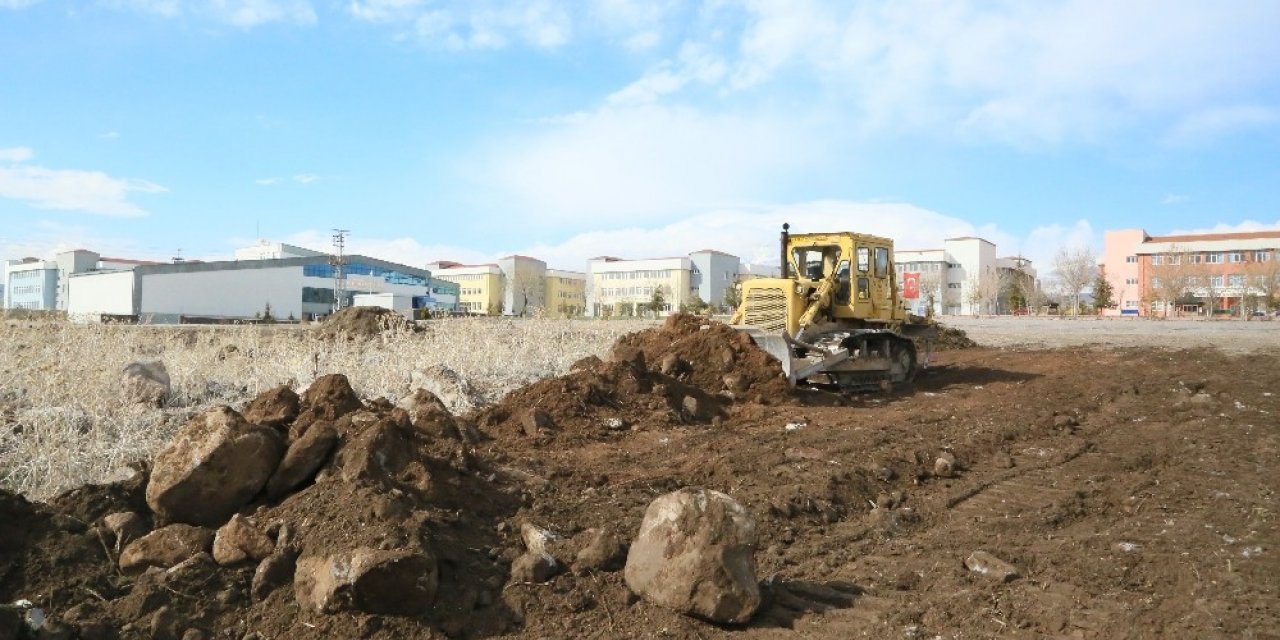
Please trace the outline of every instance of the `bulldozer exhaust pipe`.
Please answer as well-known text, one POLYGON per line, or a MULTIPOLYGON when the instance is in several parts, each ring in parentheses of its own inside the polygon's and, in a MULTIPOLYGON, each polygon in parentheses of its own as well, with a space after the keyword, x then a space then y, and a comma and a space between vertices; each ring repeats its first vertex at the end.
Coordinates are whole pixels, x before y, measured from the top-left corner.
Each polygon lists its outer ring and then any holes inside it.
POLYGON ((789 223, 783 223, 780 238, 780 277, 784 279, 789 278, 789 265, 787 248, 789 243, 789 223))

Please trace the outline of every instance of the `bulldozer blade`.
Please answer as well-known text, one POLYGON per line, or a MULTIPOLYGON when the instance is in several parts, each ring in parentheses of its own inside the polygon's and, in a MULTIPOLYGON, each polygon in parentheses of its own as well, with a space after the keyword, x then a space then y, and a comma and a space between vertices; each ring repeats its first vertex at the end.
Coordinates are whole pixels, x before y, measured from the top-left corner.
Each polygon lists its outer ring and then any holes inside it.
POLYGON ((785 334, 775 334, 767 333, 759 329, 734 327, 749 336, 755 344, 772 357, 780 362, 785 376, 790 384, 794 385, 792 352, 789 340, 785 334))

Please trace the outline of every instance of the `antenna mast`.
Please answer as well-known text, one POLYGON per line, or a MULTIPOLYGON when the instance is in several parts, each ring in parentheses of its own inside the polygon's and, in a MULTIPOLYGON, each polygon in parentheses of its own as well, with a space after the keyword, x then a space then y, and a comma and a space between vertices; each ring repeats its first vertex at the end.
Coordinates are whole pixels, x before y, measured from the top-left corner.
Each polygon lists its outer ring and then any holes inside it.
POLYGON ((332 241, 334 252, 330 259, 330 263, 334 268, 334 294, 333 309, 335 313, 343 308, 345 297, 344 251, 346 235, 351 231, 342 229, 333 229, 332 241))

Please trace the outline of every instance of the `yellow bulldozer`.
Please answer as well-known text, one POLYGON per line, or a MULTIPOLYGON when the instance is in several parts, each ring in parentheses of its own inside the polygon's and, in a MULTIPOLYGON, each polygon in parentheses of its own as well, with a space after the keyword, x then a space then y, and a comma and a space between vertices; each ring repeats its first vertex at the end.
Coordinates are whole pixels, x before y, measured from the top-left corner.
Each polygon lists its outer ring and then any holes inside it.
POLYGON ((780 362, 789 383, 828 387, 848 391, 883 389, 912 381, 920 369, 928 364, 929 346, 938 333, 930 312, 923 317, 909 313, 899 291, 893 260, 893 241, 887 238, 849 232, 791 234, 789 224, 784 224, 780 239, 781 277, 748 280, 741 284, 740 303, 729 324, 749 334, 756 344, 780 362), (915 339, 925 344, 923 361, 918 356, 915 339))

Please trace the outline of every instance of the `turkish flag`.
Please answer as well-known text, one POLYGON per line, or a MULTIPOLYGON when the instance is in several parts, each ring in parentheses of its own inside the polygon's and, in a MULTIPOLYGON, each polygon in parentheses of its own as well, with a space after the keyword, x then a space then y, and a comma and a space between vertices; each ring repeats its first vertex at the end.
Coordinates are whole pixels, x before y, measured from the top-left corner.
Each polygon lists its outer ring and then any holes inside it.
POLYGON ((920 273, 916 272, 904 272, 903 298, 914 300, 919 298, 920 292, 920 273))

